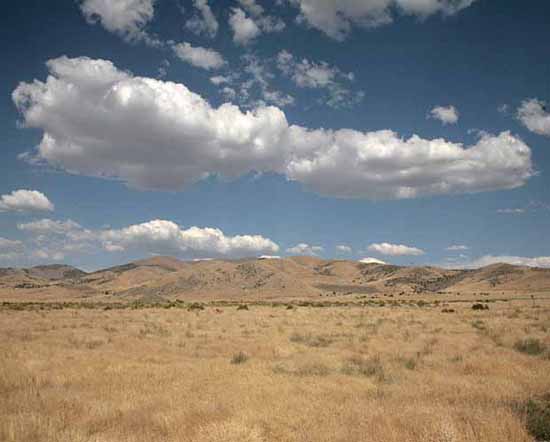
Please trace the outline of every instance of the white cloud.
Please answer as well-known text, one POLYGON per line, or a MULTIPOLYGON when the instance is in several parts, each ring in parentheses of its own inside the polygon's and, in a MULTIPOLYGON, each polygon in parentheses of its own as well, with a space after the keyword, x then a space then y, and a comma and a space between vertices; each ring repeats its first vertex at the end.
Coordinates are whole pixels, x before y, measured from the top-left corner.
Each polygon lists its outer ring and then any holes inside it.
POLYGON ((527 129, 539 135, 550 136, 550 112, 549 112, 545 102, 537 99, 530 99, 522 102, 521 106, 517 109, 517 117, 527 129))
POLYGON ((295 246, 288 248, 286 251, 291 254, 296 255, 304 255, 315 256, 324 251, 323 247, 319 246, 312 246, 306 243, 300 243, 295 246))
POLYGON ((324 195, 344 197, 361 197, 373 199, 394 198, 411 198, 426 195, 479 192, 492 189, 517 187, 533 174, 529 148, 518 138, 505 131, 497 136, 484 134, 475 145, 465 149, 461 144, 452 143, 442 139, 426 140, 414 135, 406 141, 390 130, 363 133, 344 129, 335 132, 322 130, 310 131, 292 125, 290 129, 298 146, 298 153, 288 165, 286 174, 289 178, 304 183, 306 187, 324 195))
POLYGON ((357 262, 359 262, 363 264, 383 264, 383 265, 387 264, 387 262, 371 257, 366 257, 361 259, 357 262))
POLYGON ((229 18, 229 24, 233 32, 233 38, 234 42, 240 45, 247 45, 259 35, 262 32, 255 22, 251 18, 247 17, 244 11, 239 8, 233 8, 229 18))
POLYGON ((225 83, 228 83, 232 80, 226 76, 217 75, 210 78, 210 82, 215 85, 218 86, 225 83))
POLYGON ((20 257, 24 250, 24 244, 20 241, 16 240, 12 240, 0 237, 0 260, 4 261, 8 260, 12 260, 16 259, 20 257))
POLYGON ((326 34, 330 37, 340 41, 344 40, 354 25, 365 27, 375 27, 392 23, 395 14, 411 15, 424 18, 434 14, 453 15, 474 3, 475 0, 344 0, 289 0, 291 4, 298 6, 300 10, 299 20, 304 22, 326 34))
POLYGON ((433 108, 430 112, 428 116, 431 118, 436 119, 443 123, 444 125, 451 124, 456 124, 459 119, 459 113, 455 107, 451 105, 447 106, 448 107, 442 106, 437 106, 433 108))
POLYGON ((21 83, 12 94, 13 100, 23 117, 24 126, 43 130, 43 136, 35 154, 26 156, 55 166, 71 173, 106 178, 117 178, 134 187, 145 189, 181 189, 210 175, 216 175, 231 179, 252 172, 275 172, 302 183, 309 189, 323 195, 348 198, 412 198, 425 195, 466 193, 515 188, 523 185, 533 174, 530 149, 522 140, 506 131, 498 135, 482 134, 476 144, 468 147, 439 138, 430 140, 414 135, 406 140, 391 130, 365 132, 349 129, 313 129, 289 124, 282 109, 264 104, 245 112, 228 102, 216 108, 181 84, 136 76, 119 70, 109 61, 62 57, 48 62, 50 73, 46 82, 21 83))
POLYGON ((20 230, 29 232, 35 235, 65 235, 72 231, 78 231, 82 229, 80 225, 72 220, 60 221, 45 218, 43 219, 26 223, 21 223, 17 225, 18 229, 20 230))
POLYGON ((216 36, 219 26, 218 22, 206 0, 194 0, 193 3, 194 7, 198 10, 199 14, 194 15, 191 19, 186 22, 185 27, 191 31, 199 35, 203 34, 211 38, 216 36))
POLYGON ((507 114, 509 110, 509 105, 507 104, 502 104, 498 106, 497 109, 498 112, 503 114, 507 114))
POLYGON ((184 253, 192 255, 243 256, 277 252, 280 248, 274 242, 259 235, 250 235, 226 236, 220 229, 192 227, 184 230, 174 222, 165 220, 154 220, 145 223, 134 225, 118 230, 109 230, 101 232, 100 237, 108 247, 118 246, 127 249, 137 248, 159 253, 171 252, 178 253, 184 253))
POLYGON ((26 255, 27 262, 44 261, 61 261, 65 259, 66 255, 72 255, 86 253, 92 253, 98 249, 98 242, 97 233, 84 228, 73 220, 60 221, 46 218, 30 222, 17 224, 17 228, 29 235, 26 239, 28 253, 26 255))
POLYGON ((464 267, 477 268, 499 263, 504 263, 514 265, 531 267, 550 268, 550 256, 532 257, 508 256, 504 255, 500 256, 486 255, 474 261, 466 266, 464 267))
POLYGON ((273 88, 271 83, 275 76, 271 70, 269 63, 252 54, 248 53, 241 57, 242 65, 235 71, 223 76, 215 76, 210 78, 211 82, 220 87, 219 92, 227 99, 231 101, 235 99, 245 108, 265 107, 268 103, 281 107, 294 104, 294 98, 273 88))
POLYGON ((221 92, 225 99, 232 101, 236 98, 237 93, 236 92, 233 88, 226 86, 221 89, 221 92))
POLYGON ((354 80, 354 73, 343 73, 339 68, 331 66, 324 62, 316 63, 305 58, 301 60, 296 60, 294 56, 286 50, 281 50, 277 56, 277 67, 299 87, 304 88, 328 89, 328 96, 325 101, 330 106, 336 108, 356 104, 364 98, 364 91, 359 91, 355 92, 351 91, 347 85, 354 80))
POLYGON ((22 242, 17 240, 11 240, 4 238, 0 237, 0 251, 13 250, 20 249, 22 246, 22 242))
POLYGON ((291 77, 298 86, 303 87, 315 88, 328 86, 334 79, 339 72, 337 68, 330 67, 326 62, 317 63, 311 62, 305 58, 300 61, 296 61, 293 55, 285 50, 281 50, 277 56, 277 65, 281 71, 291 77))
POLYGON ((502 214, 521 214, 525 213, 526 209, 520 208, 506 208, 502 209, 497 209, 497 213, 502 214))
POLYGON ((270 82, 274 77, 268 65, 257 57, 251 54, 247 54, 242 57, 244 64, 243 71, 250 76, 250 79, 242 83, 240 92, 243 97, 249 97, 252 87, 257 85, 260 91, 261 96, 261 100, 254 104, 259 107, 265 106, 266 102, 281 107, 287 106, 294 103, 294 98, 279 91, 275 90, 271 87, 270 82))
POLYGON ((221 68, 225 63, 225 62, 221 54, 214 50, 198 46, 194 47, 187 42, 183 42, 173 46, 173 49, 178 58, 194 66, 208 70, 221 68))
POLYGON ((281 256, 277 255, 262 255, 258 257, 258 259, 265 260, 273 259, 278 260, 276 259, 281 259, 281 256))
POLYGON ((149 44, 156 45, 160 44, 160 42, 147 34, 144 30, 145 26, 154 18, 154 5, 157 0, 84 0, 80 5, 80 9, 88 22, 93 24, 99 22, 104 28, 110 32, 118 34, 128 41, 135 41, 142 40, 149 44))
POLYGON ((350 246, 346 245, 337 245, 336 248, 337 251, 341 253, 352 253, 352 249, 350 246))
POLYGON ((34 190, 30 190, 20 189, 4 195, 0 195, 0 211, 15 211, 19 212, 32 211, 54 211, 54 204, 41 192, 34 190))
POLYGON ((238 3, 248 12, 252 15, 256 17, 262 16, 264 13, 264 8, 260 5, 254 0, 238 0, 238 3))
MULTIPOLYGON (((271 240, 259 235, 245 235, 227 236, 220 229, 207 227, 203 228, 193 226, 186 229, 169 220, 155 220, 118 229, 109 229, 89 230, 71 220, 64 221, 48 219, 43 219, 31 222, 18 224, 18 229, 28 234, 29 249, 33 249, 29 258, 39 258, 43 260, 62 260, 65 256, 84 253, 95 254, 105 251, 112 253, 129 252, 138 255, 143 255, 151 253, 172 255, 190 258, 199 257, 243 257, 277 253, 280 247, 271 240)), ((3 242, 0 241, 0 250, 3 242)))
POLYGON ((462 251, 469 250, 469 247, 465 245, 452 245, 448 247, 445 249, 448 251, 462 251))
POLYGON ((241 7, 249 13, 252 17, 252 19, 255 23, 262 31, 267 33, 272 32, 279 32, 283 30, 286 26, 284 22, 280 19, 276 17, 272 16, 266 15, 263 7, 254 0, 238 0, 241 7))
POLYGON ((426 253, 419 248, 402 245, 387 243, 374 243, 369 246, 367 250, 377 252, 384 255, 395 256, 418 256, 423 255, 426 253))
POLYGON ((170 66, 170 61, 166 59, 164 59, 159 67, 157 71, 158 73, 157 78, 165 78, 168 73, 168 69, 170 66))
POLYGON ((41 249, 37 249, 39 250, 34 250, 31 255, 31 257, 42 261, 47 261, 52 262, 50 261, 59 262, 65 260, 65 256, 62 252, 58 252, 41 249))

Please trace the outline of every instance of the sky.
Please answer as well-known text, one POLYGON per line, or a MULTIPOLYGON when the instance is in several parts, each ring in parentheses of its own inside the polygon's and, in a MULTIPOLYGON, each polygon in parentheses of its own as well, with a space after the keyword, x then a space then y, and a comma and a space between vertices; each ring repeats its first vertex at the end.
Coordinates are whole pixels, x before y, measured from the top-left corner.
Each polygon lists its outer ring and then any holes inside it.
POLYGON ((0 267, 65 263, 92 270, 160 254, 192 259, 303 255, 408 265, 475 267, 500 262, 550 268, 550 4, 545 0, 283 0, 273 1, 251 0, 26 0, 8 3, 0 19, 0 45, 4 60, 0 78, 0 267))

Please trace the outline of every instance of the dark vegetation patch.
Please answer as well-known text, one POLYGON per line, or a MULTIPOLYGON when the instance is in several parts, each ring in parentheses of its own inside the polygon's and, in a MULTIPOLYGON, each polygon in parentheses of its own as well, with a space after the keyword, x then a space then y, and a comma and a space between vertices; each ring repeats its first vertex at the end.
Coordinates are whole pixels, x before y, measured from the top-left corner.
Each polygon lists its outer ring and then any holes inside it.
POLYGON ((538 339, 534 338, 524 338, 526 339, 518 340, 514 345, 514 349, 520 352, 533 356, 537 356, 542 354, 546 352, 547 346, 543 342, 538 339))
POLYGON ((522 418, 528 431, 536 442, 545 442, 550 441, 550 394, 546 394, 541 397, 528 399, 528 401, 522 404, 514 404, 513 408, 522 418))
POLYGON ((379 356, 374 356, 367 358, 356 356, 347 359, 344 363, 341 370, 343 374, 370 377, 375 377, 377 380, 382 381, 386 379, 386 377, 383 365, 379 356))
POLYGON ((247 354, 241 351, 232 356, 231 360, 231 364, 238 365, 238 364, 242 364, 248 361, 249 357, 247 354))
POLYGON ((299 343, 311 347, 326 347, 330 345, 333 341, 333 339, 327 336, 323 335, 302 334, 295 332, 289 337, 290 342, 299 343))
POLYGON ((132 270, 138 267, 136 264, 130 263, 105 269, 99 270, 95 272, 90 273, 90 275, 95 275, 100 274, 106 272, 112 272, 118 274, 123 273, 127 271, 132 270))
POLYGON ((314 286, 316 288, 324 291, 328 291, 338 293, 347 293, 345 294, 354 293, 359 293, 366 294, 377 293, 378 291, 376 288, 357 285, 322 284, 319 284, 314 286))

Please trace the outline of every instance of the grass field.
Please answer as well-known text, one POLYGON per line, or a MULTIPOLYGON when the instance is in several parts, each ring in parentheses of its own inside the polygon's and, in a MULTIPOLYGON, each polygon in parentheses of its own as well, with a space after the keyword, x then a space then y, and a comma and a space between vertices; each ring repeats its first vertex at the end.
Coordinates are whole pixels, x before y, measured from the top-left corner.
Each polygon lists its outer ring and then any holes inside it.
POLYGON ((94 309, 0 309, 0 441, 38 442, 177 441, 249 442, 270 441, 359 441, 394 442, 531 441, 545 437, 550 422, 550 409, 544 410, 544 398, 550 391, 550 302, 525 300, 491 303, 489 310, 473 311, 470 303, 389 306, 276 307, 252 305, 247 310, 229 306, 208 306, 203 310, 153 308, 112 310, 94 309))

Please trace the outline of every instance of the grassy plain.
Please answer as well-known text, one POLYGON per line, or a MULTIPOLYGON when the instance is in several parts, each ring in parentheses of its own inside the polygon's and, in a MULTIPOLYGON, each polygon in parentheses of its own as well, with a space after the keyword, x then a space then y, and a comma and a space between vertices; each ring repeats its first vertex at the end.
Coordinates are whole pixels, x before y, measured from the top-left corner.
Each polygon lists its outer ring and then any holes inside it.
POLYGON ((250 305, 248 311, 235 306, 206 305, 204 310, 183 308, 95 309, 72 308, 39 310, 33 307, 16 310, 11 305, 0 308, 0 441, 13 442, 136 442, 167 441, 258 442, 263 441, 486 442, 535 441, 528 400, 538 400, 550 392, 550 300, 524 300, 489 303, 489 310, 471 310, 472 303, 376 305, 364 306, 298 307, 250 305))

